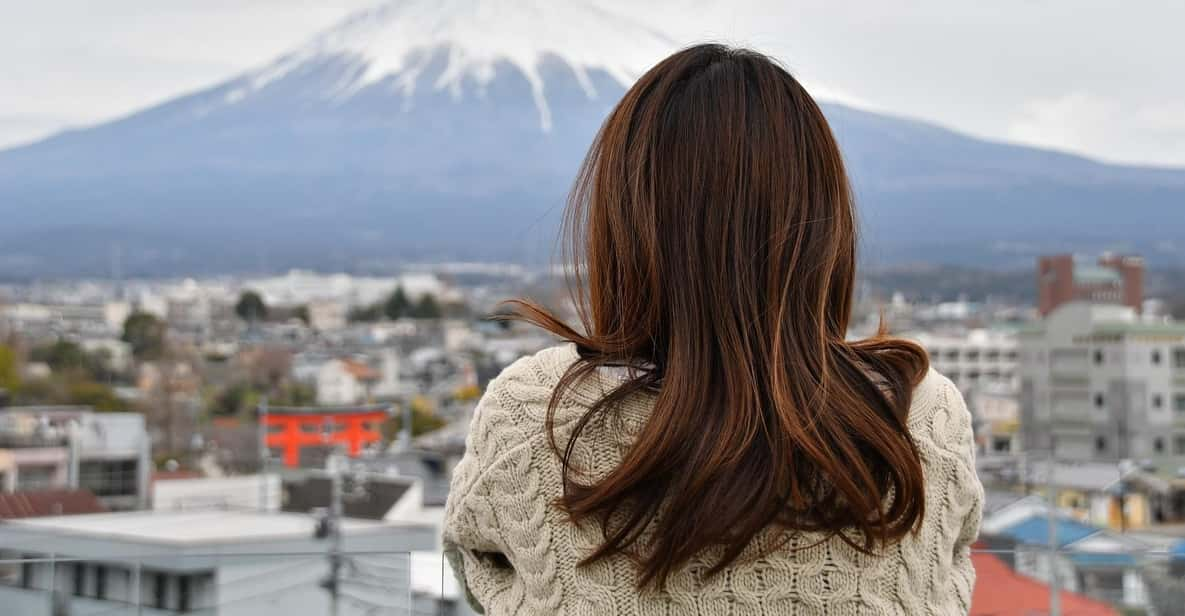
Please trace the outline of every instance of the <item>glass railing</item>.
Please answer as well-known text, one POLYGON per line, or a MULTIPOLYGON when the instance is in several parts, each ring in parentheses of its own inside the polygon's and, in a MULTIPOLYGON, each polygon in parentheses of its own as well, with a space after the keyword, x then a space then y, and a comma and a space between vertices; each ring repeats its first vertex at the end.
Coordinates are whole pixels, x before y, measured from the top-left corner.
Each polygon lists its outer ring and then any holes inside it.
MULTIPOLYGON (((180 614, 231 616, 465 616, 473 613, 440 552, 311 551, 261 554, 188 553, 174 556, 111 555, 86 559, 54 554, 0 560, 0 614, 18 616, 160 616, 180 614)), ((1104 546, 1101 541, 1094 552, 1065 548, 1052 551, 1029 546, 998 550, 981 544, 972 554, 978 577, 971 615, 1158 616, 1185 614, 1185 561, 1175 560, 1170 549, 1104 546)))
POLYGON ((233 616, 299 616, 303 615, 358 616, 460 614, 442 598, 442 570, 439 557, 401 552, 365 551, 319 551, 271 553, 201 553, 179 550, 177 555, 104 555, 96 559, 50 554, 0 560, 0 614, 16 616, 160 616, 178 614, 233 616))

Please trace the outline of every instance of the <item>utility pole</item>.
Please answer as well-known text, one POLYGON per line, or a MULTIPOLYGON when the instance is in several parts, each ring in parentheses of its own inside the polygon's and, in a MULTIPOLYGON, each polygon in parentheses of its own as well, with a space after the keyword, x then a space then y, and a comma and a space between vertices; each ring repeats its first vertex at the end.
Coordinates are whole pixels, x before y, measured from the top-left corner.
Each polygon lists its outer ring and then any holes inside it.
POLYGON ((268 509, 268 482, 267 471, 269 455, 269 449, 267 443, 267 427, 266 422, 268 411, 268 397, 265 393, 261 398, 258 408, 258 427, 257 425, 260 468, 259 472, 260 478, 259 491, 259 509, 265 513, 268 509))
POLYGON ((340 454, 338 450, 339 446, 335 445, 329 456, 327 464, 331 482, 330 501, 327 516, 325 520, 325 531, 329 540, 328 560, 329 564, 329 573, 321 584, 330 592, 330 616, 339 616, 341 572, 342 564, 342 540, 341 529, 342 507, 342 463, 340 454))
POLYGON ((1058 574, 1057 560, 1058 550, 1056 504, 1055 463, 1054 456, 1051 449, 1047 467, 1047 498, 1049 549, 1050 591, 1050 616, 1061 616, 1060 593, 1060 582, 1058 574))

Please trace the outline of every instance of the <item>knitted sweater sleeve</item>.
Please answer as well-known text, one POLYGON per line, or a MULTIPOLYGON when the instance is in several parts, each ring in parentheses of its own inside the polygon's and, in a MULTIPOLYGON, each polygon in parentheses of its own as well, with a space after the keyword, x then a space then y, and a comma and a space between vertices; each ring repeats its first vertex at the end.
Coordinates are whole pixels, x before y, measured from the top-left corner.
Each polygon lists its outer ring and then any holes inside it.
POLYGON ((955 598, 963 614, 969 612, 972 593, 976 576, 971 557, 972 545, 979 535, 984 499, 984 490, 977 475, 975 461, 975 446, 972 425, 972 418, 962 395, 954 385, 945 379, 938 397, 938 404, 944 407, 947 439, 943 445, 943 454, 950 456, 946 506, 944 526, 955 533, 951 563, 951 577, 955 598))
POLYGON ((466 441, 466 451, 453 472, 445 513, 443 539, 445 555, 472 608, 479 613, 503 613, 506 606, 520 605, 524 601, 523 568, 529 569, 532 561, 529 546, 533 543, 528 531, 532 524, 524 524, 524 516, 533 517, 534 511, 523 511, 535 483, 531 460, 529 421, 524 421, 521 395, 524 363, 522 359, 492 381, 475 409, 466 441))

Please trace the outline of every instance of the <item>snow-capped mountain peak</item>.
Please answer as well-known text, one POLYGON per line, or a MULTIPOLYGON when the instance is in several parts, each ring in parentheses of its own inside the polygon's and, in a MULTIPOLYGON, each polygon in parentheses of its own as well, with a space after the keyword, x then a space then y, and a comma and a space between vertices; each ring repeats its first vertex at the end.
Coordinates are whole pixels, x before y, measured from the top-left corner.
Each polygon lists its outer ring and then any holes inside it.
POLYGON ((335 99, 346 98, 361 89, 386 80, 408 102, 419 87, 446 91, 459 100, 467 84, 476 84, 479 90, 494 79, 499 65, 509 65, 520 71, 529 83, 543 131, 551 130, 551 114, 547 100, 547 85, 539 68, 547 57, 561 59, 572 71, 590 99, 599 96, 588 72, 602 70, 626 88, 653 62, 674 48, 672 40, 653 28, 591 2, 555 2, 551 0, 396 0, 359 13, 319 35, 300 48, 245 76, 242 86, 227 92, 226 102, 234 102, 313 61, 328 58, 347 61, 354 66, 325 97, 335 99), (435 53, 443 50, 447 55, 447 67, 436 75, 423 74, 435 53))

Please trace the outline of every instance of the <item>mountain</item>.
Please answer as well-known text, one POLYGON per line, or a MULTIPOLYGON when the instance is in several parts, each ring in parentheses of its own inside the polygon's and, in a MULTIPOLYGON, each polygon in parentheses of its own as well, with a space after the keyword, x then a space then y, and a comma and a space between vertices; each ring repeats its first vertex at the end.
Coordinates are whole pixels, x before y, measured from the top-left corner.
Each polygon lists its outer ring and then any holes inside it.
MULTIPOLYGON (((676 46, 653 28, 589 3, 536 0, 405 0, 361 12, 270 63, 218 84, 105 124, 65 132, 0 154, 0 278, 105 273, 116 250, 129 274, 208 273, 268 267, 379 269, 405 261, 491 259, 541 264, 551 257, 556 223, 580 159, 608 110, 643 69, 635 58, 659 58, 676 46)), ((862 207, 865 256, 875 262, 923 261, 1027 266, 1037 251, 1116 249, 1137 250, 1164 262, 1185 263, 1185 170, 1115 166, 1061 153, 978 140, 926 123, 824 104, 844 149, 862 207)))

